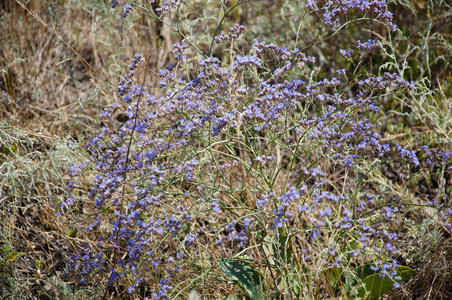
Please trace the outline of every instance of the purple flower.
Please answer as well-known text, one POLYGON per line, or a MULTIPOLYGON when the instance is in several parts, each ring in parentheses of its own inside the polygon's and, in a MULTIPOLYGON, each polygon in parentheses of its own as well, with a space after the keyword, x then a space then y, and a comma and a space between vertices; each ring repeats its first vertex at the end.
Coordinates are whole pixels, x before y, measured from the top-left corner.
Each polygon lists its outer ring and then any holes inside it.
POLYGON ((196 240, 196 239, 198 236, 199 235, 195 234, 190 233, 186 239, 185 242, 187 246, 189 246, 193 244, 196 240))
POLYGON ((330 217, 332 214, 332 212, 330 208, 329 207, 323 210, 319 210, 319 216, 322 217, 330 217))
POLYGON ((128 4, 126 4, 122 6, 123 10, 122 18, 126 18, 132 9, 132 6, 128 4))

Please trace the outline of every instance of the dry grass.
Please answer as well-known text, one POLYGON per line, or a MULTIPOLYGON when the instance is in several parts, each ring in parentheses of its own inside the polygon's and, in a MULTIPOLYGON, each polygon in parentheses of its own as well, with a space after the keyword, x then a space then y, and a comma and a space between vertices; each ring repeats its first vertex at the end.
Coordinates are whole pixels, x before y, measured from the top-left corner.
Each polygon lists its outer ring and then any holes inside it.
MULTIPOLYGON (((18 1, 5 1, 0 6, 0 39, 2 44, 0 51, 0 107, 1 114, 0 141, 2 149, 6 147, 18 150, 0 158, 0 245, 2 249, 0 256, 2 262, 0 292, 3 297, 22 299, 70 299, 73 292, 68 284, 62 281, 65 264, 74 250, 74 244, 66 232, 73 229, 68 223, 65 227, 55 218, 59 203, 66 198, 65 173, 71 163, 86 159, 86 154, 81 146, 98 128, 97 116, 102 104, 110 101, 112 86, 110 82, 115 81, 115 74, 122 71, 125 66, 116 64, 115 60, 126 62, 116 47, 120 35, 115 33, 116 28, 100 35, 95 26, 109 27, 103 23, 109 19, 100 17, 95 9, 88 11, 76 3, 66 2, 67 7, 45 1, 35 1, 25 4, 18 1)), ((82 291, 74 296, 95 298, 91 291, 82 291)), ((127 44, 127 39, 121 43, 127 44)))

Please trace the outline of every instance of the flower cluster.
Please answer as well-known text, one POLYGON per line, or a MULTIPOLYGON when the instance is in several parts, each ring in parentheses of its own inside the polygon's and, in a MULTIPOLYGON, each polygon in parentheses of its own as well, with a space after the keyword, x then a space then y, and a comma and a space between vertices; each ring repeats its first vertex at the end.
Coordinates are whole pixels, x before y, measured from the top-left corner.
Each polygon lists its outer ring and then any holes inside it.
POLYGON ((391 30, 395 31, 397 27, 393 22, 393 14, 387 10, 387 4, 385 0, 329 0, 325 1, 307 1, 306 8, 313 11, 323 11, 323 19, 324 25, 331 27, 334 31, 343 25, 340 19, 347 16, 349 17, 355 14, 371 14, 371 18, 379 21, 387 25, 391 30))
MULTIPOLYGON (((361 174, 366 161, 376 165, 387 155, 397 153, 401 162, 417 166, 421 164, 415 151, 406 149, 400 144, 390 145, 382 142, 374 116, 377 109, 375 101, 382 91, 405 92, 413 88, 413 83, 394 73, 385 72, 379 76, 370 75, 356 80, 356 89, 344 92, 346 69, 340 69, 336 72, 343 77, 312 76, 316 58, 297 48, 292 50, 255 39, 251 47, 239 47, 246 27, 236 24, 227 34, 223 32, 215 38, 216 43, 230 42, 230 61, 212 57, 186 57, 187 44, 177 43, 171 49, 175 61, 152 77, 157 86, 136 83, 136 72, 140 72, 145 59, 139 54, 135 55, 128 73, 119 81, 117 92, 123 101, 109 105, 101 114, 105 119, 119 109, 129 118, 120 128, 106 127, 86 145, 92 154, 93 168, 98 174, 91 183, 88 198, 94 205, 98 215, 87 228, 88 232, 99 237, 95 247, 86 246, 70 263, 70 269, 78 271, 83 281, 93 272, 109 272, 109 285, 127 276, 134 278, 127 291, 133 295, 139 285, 158 286, 153 292, 153 299, 169 298, 179 269, 185 265, 182 254, 214 240, 218 251, 211 257, 227 257, 244 252, 251 256, 255 255, 251 249, 260 245, 264 236, 276 237, 280 243, 297 240, 290 246, 293 253, 286 260, 302 258, 306 262, 312 261, 321 262, 322 266, 339 268, 347 264, 373 262, 375 271, 397 283, 396 269, 399 264, 391 259, 397 248, 399 207, 369 192, 361 193, 360 183, 366 177, 349 179, 349 173, 361 174), (147 267, 152 276, 145 279, 143 269, 147 267), (340 178, 331 178, 333 168, 340 178)), ((366 13, 394 29, 391 14, 387 12, 385 1, 368 0, 356 1, 330 0, 320 9, 320 2, 309 1, 307 7, 313 10, 324 10, 324 24, 338 29, 341 16, 366 13)), ((451 153, 424 149, 427 164, 434 164, 436 159, 450 160, 451 153)), ((364 43, 357 41, 357 50, 367 53, 376 47, 377 41, 370 40, 364 43)), ((166 1, 155 11, 160 14, 171 12, 178 1, 166 1)), ((70 169, 71 176, 82 177, 84 164, 70 169)), ((66 207, 81 200, 73 196, 61 206, 66 207)), ((351 50, 339 50, 347 59, 352 60, 351 50)), ((130 12, 131 7, 124 4, 124 15, 130 12)), ((442 213, 447 222, 449 217, 442 213)))
POLYGON ((234 26, 230 28, 230 32, 226 34, 223 32, 219 35, 215 37, 215 42, 218 43, 227 41, 238 40, 242 39, 244 37, 244 33, 246 29, 246 27, 242 25, 238 24, 235 24, 234 26))
MULTIPOLYGON (((155 13, 156 13, 160 16, 171 13, 172 12, 177 9, 178 1, 176 0, 172 0, 170 1, 163 1, 163 3, 161 3, 160 7, 156 8, 155 9, 155 13)), ((122 2, 124 3, 122 7, 123 11, 122 16, 122 18, 126 18, 131 12, 132 10, 131 1, 120 1, 122 2)), ((145 0, 146 3, 137 6, 143 8, 147 7, 146 2, 147 3, 151 4, 155 2, 155 0, 145 0)), ((121 2, 119 1, 113 0, 111 4, 111 8, 116 8, 120 3, 121 2)))
MULTIPOLYGON (((124 4, 122 8, 123 8, 123 11, 122 18, 126 18, 130 13, 132 9, 132 6, 128 4, 124 4)), ((112 7, 114 7, 113 5, 112 3, 112 7)))

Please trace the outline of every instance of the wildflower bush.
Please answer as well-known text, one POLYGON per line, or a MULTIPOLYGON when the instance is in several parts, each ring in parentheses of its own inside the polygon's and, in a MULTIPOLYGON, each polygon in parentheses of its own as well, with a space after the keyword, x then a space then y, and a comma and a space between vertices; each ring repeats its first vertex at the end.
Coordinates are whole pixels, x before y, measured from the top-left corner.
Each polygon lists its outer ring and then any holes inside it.
MULTIPOLYGON (((444 229, 450 233, 450 205, 445 184, 450 171, 451 153, 432 143, 410 145, 407 140, 390 138, 381 126, 382 108, 395 99, 408 100, 421 93, 432 101, 436 94, 422 83, 423 77, 413 80, 389 40, 400 33, 386 1, 377 0, 284 1, 283 9, 298 17, 291 20, 296 37, 283 46, 256 37, 239 23, 226 26, 227 16, 246 6, 251 7, 257 3, 220 1, 215 26, 207 26, 208 42, 199 40, 191 29, 197 17, 182 1, 165 1, 158 5, 152 1, 112 1, 111 7, 121 10, 123 19, 138 15, 153 19, 171 29, 179 41, 171 47, 172 62, 156 74, 148 64, 149 59, 138 53, 116 87, 120 101, 108 103, 99 116, 105 127, 85 147, 91 156, 91 160, 71 165, 70 197, 60 204, 59 219, 79 218, 83 242, 67 266, 67 276, 78 280, 82 286, 96 280, 105 286, 104 297, 130 297, 134 299, 169 299, 186 297, 193 290, 208 294, 214 291, 225 297, 315 299, 338 296, 375 299, 399 286, 417 271, 408 267, 399 249, 408 210, 428 207, 444 229), (425 198, 415 197, 417 184, 436 174, 438 167, 442 175, 443 188, 425 198), (388 164, 407 176, 396 186, 392 185, 387 177, 388 164), (312 30, 311 37, 298 40, 298 34, 312 30), (114 116, 124 112, 126 121, 121 125, 114 116), (325 46, 335 48, 323 52, 325 46)), ((418 101, 406 114, 421 118, 426 107, 418 101)), ((445 127, 446 116, 435 124, 445 127)))

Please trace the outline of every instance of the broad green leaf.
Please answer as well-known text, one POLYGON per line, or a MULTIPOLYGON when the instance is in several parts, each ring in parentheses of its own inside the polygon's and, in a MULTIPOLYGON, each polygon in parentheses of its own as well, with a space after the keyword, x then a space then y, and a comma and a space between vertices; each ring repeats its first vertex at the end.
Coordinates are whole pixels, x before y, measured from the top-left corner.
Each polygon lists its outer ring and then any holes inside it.
POLYGON ((263 283, 258 272, 249 264, 243 261, 237 260, 232 261, 224 260, 220 262, 220 268, 225 275, 231 280, 235 282, 239 283, 239 287, 252 299, 264 299, 263 287, 263 283))
POLYGON ((355 274, 356 273, 359 278, 363 279, 371 275, 377 274, 378 273, 379 275, 378 271, 375 271, 370 268, 374 265, 368 264, 365 265, 359 266, 354 269, 355 274))
MULTIPOLYGON (((387 277, 381 278, 380 273, 376 273, 369 269, 365 265, 362 269, 363 275, 373 272, 374 274, 369 275, 363 279, 363 283, 365 287, 360 288, 358 291, 358 297, 363 298, 366 294, 366 292, 370 292, 369 293, 366 299, 375 300, 381 297, 385 293, 393 288, 393 281, 387 277)), ((396 281, 400 283, 404 281, 414 274, 416 271, 408 267, 402 266, 396 267, 397 276, 401 276, 401 280, 396 281)))

